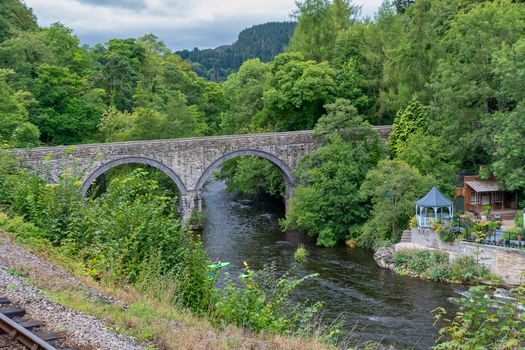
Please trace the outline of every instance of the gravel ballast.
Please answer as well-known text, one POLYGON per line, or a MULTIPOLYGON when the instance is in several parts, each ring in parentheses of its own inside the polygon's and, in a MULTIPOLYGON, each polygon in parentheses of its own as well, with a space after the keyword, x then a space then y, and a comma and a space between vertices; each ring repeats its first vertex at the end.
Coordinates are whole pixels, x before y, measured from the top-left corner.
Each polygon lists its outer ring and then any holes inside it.
MULTIPOLYGON (((68 272, 28 252, 25 248, 0 238, 0 296, 5 296, 15 305, 25 308, 29 318, 45 322, 47 327, 53 330, 65 331, 67 335, 67 340, 71 345, 84 349, 120 349, 125 350, 144 349, 134 339, 114 333, 102 322, 94 317, 48 300, 42 290, 28 282, 28 279, 21 276, 16 272, 21 271, 23 276, 26 272, 30 280, 32 274, 41 274, 45 278, 60 281, 70 287, 75 287, 82 290, 90 295, 90 290, 68 272)), ((97 291, 92 291, 92 295, 98 295, 97 291)))

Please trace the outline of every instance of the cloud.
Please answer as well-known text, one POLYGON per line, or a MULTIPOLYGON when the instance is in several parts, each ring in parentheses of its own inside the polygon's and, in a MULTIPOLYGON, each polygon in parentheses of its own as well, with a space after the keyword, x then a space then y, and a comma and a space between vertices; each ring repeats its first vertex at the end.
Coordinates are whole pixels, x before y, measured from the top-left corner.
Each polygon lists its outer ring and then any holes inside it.
POLYGON ((142 9, 146 8, 146 4, 145 0, 123 0, 113 1, 109 2, 104 0, 79 0, 80 3, 91 4, 91 5, 117 8, 119 7, 123 8, 138 9, 142 9))
MULTIPOLYGON (((110 1, 98 0, 26 0, 27 5, 32 7, 39 20, 40 24, 46 26, 55 22, 60 22, 71 28, 83 43, 92 45, 114 38, 138 37, 148 33, 154 33, 170 47, 175 50, 197 47, 204 48, 233 43, 242 29, 264 22, 290 20, 290 15, 295 8, 295 0, 114 0, 110 1)), ((363 15, 372 15, 381 0, 353 1, 357 4, 363 3, 363 15)))

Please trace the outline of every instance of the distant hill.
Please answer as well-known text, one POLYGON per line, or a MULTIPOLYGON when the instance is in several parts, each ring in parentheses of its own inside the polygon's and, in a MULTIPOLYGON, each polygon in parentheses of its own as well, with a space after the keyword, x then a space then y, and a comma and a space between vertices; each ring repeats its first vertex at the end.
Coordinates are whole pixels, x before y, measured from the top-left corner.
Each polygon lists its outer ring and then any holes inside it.
POLYGON ((216 81, 224 80, 229 74, 239 69, 243 62, 251 58, 258 58, 265 62, 271 60, 278 54, 283 52, 294 32, 296 23, 292 22, 272 22, 264 24, 257 25, 244 30, 240 33, 237 41, 232 45, 222 45, 214 49, 207 49, 201 50, 195 47, 192 51, 186 50, 176 52, 181 57, 191 63, 195 72, 209 80, 216 81))
POLYGON ((37 27, 36 19, 31 10, 18 0, 0 0, 0 43, 10 37, 12 32, 16 30, 23 30, 23 31, 36 29, 37 27))

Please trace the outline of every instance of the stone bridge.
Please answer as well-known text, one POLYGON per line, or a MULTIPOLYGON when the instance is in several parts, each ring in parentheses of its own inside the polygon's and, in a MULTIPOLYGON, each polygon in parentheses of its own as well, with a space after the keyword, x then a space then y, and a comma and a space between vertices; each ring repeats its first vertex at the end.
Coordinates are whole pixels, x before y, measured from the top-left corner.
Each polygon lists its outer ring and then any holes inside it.
MULTIPOLYGON (((288 209, 288 203, 294 192, 295 182, 292 172, 299 159, 319 146, 311 131, 271 133, 163 140, 123 142, 102 144, 90 144, 75 146, 44 147, 29 149, 18 149, 13 152, 21 159, 24 166, 40 174, 44 178, 56 183, 60 174, 67 168, 72 169, 82 176, 82 194, 86 195, 90 187, 100 175, 114 167, 125 164, 143 164, 152 166, 162 171, 175 182, 180 192, 179 210, 185 219, 195 210, 201 210, 202 206, 201 190, 214 170, 227 160, 241 156, 255 156, 266 159, 275 165, 282 174, 286 184, 285 204, 288 209)), ((385 139, 388 135, 391 127, 376 127, 385 139)))

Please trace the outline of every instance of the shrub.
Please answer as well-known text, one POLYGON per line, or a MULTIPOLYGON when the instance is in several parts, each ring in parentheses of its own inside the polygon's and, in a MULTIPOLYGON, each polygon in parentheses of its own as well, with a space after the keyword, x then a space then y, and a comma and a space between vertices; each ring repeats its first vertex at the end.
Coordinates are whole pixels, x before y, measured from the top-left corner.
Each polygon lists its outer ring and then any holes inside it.
POLYGON ((409 227, 412 228, 416 228, 417 226, 417 219, 416 215, 412 215, 409 220, 409 227))
POLYGON ((507 229, 504 234, 503 237, 504 240, 517 240, 520 235, 524 238, 525 238, 525 229, 516 227, 512 227, 512 228, 507 229))
POLYGON ((447 264, 437 264, 431 266, 426 273, 426 276, 430 279, 434 281, 439 282, 446 281, 450 279, 450 270, 447 264))
POLYGON ((287 334, 306 334, 320 327, 316 317, 322 305, 321 303, 310 304, 293 302, 290 296, 293 291, 306 280, 316 275, 311 275, 298 279, 292 277, 292 270, 281 276, 277 275, 275 263, 258 271, 254 271, 248 268, 237 284, 231 277, 227 276, 224 290, 216 290, 214 309, 217 321, 236 324, 257 331, 264 329, 287 334))
MULTIPOLYGON (((176 215, 176 204, 174 199, 163 195, 159 188, 157 181, 146 179, 146 172, 139 168, 127 176, 114 178, 107 188, 107 192, 95 199, 84 200, 80 194, 77 180, 66 171, 59 179, 59 184, 46 185, 37 177, 19 169, 0 156, 0 184, 9 186, 10 191, 0 190, 0 202, 9 207, 11 213, 20 217, 4 222, 5 229, 16 234, 18 239, 25 242, 44 239, 61 249, 63 253, 83 262, 94 277, 104 277, 115 283, 136 283, 146 275, 157 275, 156 279, 169 278, 177 281, 176 287, 171 291, 181 303, 197 310, 207 309, 212 286, 209 281, 207 268, 208 262, 207 255, 199 240, 183 227, 176 215)), ((154 285, 150 276, 150 285, 154 285)))
POLYGON ((431 257, 433 263, 438 264, 444 264, 448 265, 449 259, 448 255, 446 253, 438 252, 432 252, 431 257))
POLYGON ((459 258, 452 262, 450 267, 451 273, 450 279, 453 280, 463 282, 475 282, 484 279, 491 278, 491 274, 489 270, 485 267, 476 263, 472 257, 467 256, 459 258))
POLYGON ((415 250, 409 260, 407 266, 411 271, 418 275, 420 275, 428 269, 431 265, 430 252, 425 250, 415 250))
POLYGON ((438 233, 441 239, 446 242, 451 242, 455 241, 459 233, 455 228, 453 222, 447 222, 440 225, 439 230, 437 230, 438 233))
POLYGON ((398 251, 393 254, 392 260, 396 267, 401 267, 407 265, 410 259, 410 256, 408 252, 404 251, 398 251))
POLYGON ((205 226, 206 222, 206 218, 204 212, 200 211, 201 210, 194 209, 191 213, 191 214, 187 222, 187 224, 191 227, 197 227, 201 228, 205 226))
POLYGON ((521 228, 525 227, 523 225, 523 211, 519 210, 518 210, 516 214, 515 221, 516 226, 521 228))
POLYGON ((300 245, 297 249, 294 254, 294 258, 296 262, 301 263, 305 261, 307 257, 308 253, 308 252, 304 246, 305 245, 300 245))
POLYGON ((449 264, 449 258, 446 253, 421 250, 413 250, 411 251, 399 251, 393 254, 392 261, 396 267, 396 272, 415 276, 419 276, 436 281, 453 281, 473 283, 477 282, 483 279, 493 279, 495 278, 486 267, 476 263, 472 257, 462 257, 449 264))
POLYGON ((453 319, 447 318, 447 311, 443 308, 434 309, 436 320, 435 325, 439 323, 442 327, 439 332, 440 336, 437 340, 434 349, 438 350, 453 349, 523 349, 525 345, 525 320, 523 312, 525 305, 525 290, 523 286, 510 291, 510 298, 496 298, 494 290, 483 286, 471 287, 467 296, 455 300, 460 310, 453 319))

